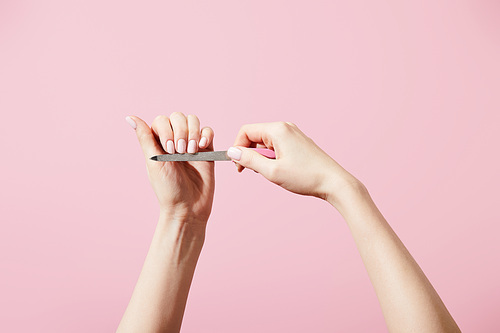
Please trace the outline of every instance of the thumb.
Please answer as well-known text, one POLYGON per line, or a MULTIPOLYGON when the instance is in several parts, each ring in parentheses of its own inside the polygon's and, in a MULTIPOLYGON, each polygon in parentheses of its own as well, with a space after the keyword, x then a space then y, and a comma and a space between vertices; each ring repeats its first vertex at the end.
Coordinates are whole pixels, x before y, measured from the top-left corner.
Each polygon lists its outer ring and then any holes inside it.
POLYGON ((146 159, 148 159, 153 156, 163 154, 165 153, 160 145, 157 141, 151 129, 145 121, 136 116, 127 116, 126 120, 135 130, 137 137, 146 159))
POLYGON ((245 147, 232 147, 228 149, 227 155, 235 162, 243 167, 248 168, 257 172, 263 175, 267 179, 271 180, 272 172, 274 170, 276 161, 268 158, 253 150, 245 147))

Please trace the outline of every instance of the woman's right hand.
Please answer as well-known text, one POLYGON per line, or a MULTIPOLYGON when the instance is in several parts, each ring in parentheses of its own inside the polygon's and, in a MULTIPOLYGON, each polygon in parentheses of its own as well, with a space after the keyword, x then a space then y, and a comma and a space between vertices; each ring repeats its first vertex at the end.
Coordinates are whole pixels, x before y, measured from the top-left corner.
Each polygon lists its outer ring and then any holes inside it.
POLYGON ((246 168, 256 171, 272 182, 292 192, 303 195, 316 196, 334 204, 346 189, 362 185, 359 181, 343 168, 308 137, 295 125, 289 122, 276 122, 272 123, 251 124, 242 126, 237 136, 233 147, 228 150, 228 155, 236 164, 239 172, 246 168), (250 149, 248 147, 268 148, 275 151, 276 159, 269 159, 250 149))
POLYGON ((344 217, 350 229, 378 298, 390 332, 414 331, 433 332, 460 332, 459 328, 437 293, 416 262, 387 222, 369 195, 362 183, 344 169, 292 123, 272 123, 244 125, 236 137, 235 146, 228 149, 228 154, 238 166, 239 172, 245 167, 261 173, 264 177, 286 189, 295 193, 323 198, 333 205, 344 217), (269 159, 246 147, 266 147, 275 151, 276 159, 269 159))

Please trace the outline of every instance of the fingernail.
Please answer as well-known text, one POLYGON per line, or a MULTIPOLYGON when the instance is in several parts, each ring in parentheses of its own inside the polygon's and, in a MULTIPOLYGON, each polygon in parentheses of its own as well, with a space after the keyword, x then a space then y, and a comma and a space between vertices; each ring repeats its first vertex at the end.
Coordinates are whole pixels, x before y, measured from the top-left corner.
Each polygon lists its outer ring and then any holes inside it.
POLYGON ((241 150, 235 147, 230 147, 227 152, 227 156, 235 160, 240 160, 242 152, 241 150))
POLYGON ((186 141, 184 139, 180 139, 179 141, 178 139, 177 146, 177 152, 180 153, 185 153, 186 151, 186 141))
POLYGON ((202 137, 199 143, 199 147, 202 148, 204 148, 207 142, 207 138, 206 137, 202 137))
POLYGON ((188 144, 188 147, 187 152, 192 154, 196 152, 196 141, 194 140, 190 140, 188 144))
POLYGON ((174 144, 172 140, 168 140, 166 145, 167 151, 167 153, 172 154, 176 153, 175 152, 174 144))
POLYGON ((131 117, 127 116, 125 119, 130 126, 135 130, 137 128, 137 124, 135 122, 131 117))

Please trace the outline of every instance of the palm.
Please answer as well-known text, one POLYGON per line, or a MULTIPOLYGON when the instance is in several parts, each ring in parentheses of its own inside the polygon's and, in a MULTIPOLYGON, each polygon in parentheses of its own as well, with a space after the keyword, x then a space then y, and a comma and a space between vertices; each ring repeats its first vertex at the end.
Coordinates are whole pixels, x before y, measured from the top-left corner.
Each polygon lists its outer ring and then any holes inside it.
MULTIPOLYGON (((165 116, 158 116, 150 127, 141 119, 135 116, 127 118, 136 126, 136 132, 145 156, 149 179, 163 211, 174 214, 178 217, 188 217, 193 221, 206 223, 211 211, 215 185, 214 176, 214 162, 197 161, 193 162, 162 162, 150 160, 152 156, 164 154, 168 151, 167 143, 176 139, 179 146, 181 137, 186 142, 192 135, 197 136, 196 144, 200 144, 200 136, 205 139, 204 148, 198 151, 213 151, 213 131, 209 126, 200 130, 199 121, 196 116, 190 115, 186 118, 182 113, 174 112, 169 118, 165 116), (180 136, 175 138, 176 128, 180 136)), ((186 151, 185 147, 181 150, 186 151)))
POLYGON ((161 206, 175 206, 190 214, 198 219, 208 219, 211 209, 214 191, 214 162, 151 162, 156 164, 149 167, 150 180, 153 186, 161 206))

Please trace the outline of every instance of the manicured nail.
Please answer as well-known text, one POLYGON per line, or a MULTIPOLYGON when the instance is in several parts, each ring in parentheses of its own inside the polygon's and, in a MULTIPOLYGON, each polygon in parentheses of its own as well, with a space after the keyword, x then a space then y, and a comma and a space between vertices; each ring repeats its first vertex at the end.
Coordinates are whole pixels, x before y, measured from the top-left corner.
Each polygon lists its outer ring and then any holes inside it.
POLYGON ((175 152, 174 143, 172 140, 168 140, 166 145, 167 153, 172 154, 176 153, 175 152))
POLYGON ((196 152, 196 140, 190 140, 188 144, 188 147, 187 152, 192 154, 196 152))
POLYGON ((130 126, 135 130, 137 128, 137 124, 135 122, 131 117, 127 116, 125 119, 130 126))
POLYGON ((235 160, 240 160, 242 152, 241 150, 235 147, 230 147, 227 152, 227 156, 235 160))
POLYGON ((177 152, 180 153, 186 153, 186 141, 184 139, 180 139, 179 141, 178 139, 177 146, 177 152))
POLYGON ((202 148, 204 148, 207 143, 207 139, 206 137, 202 137, 199 143, 199 147, 202 148))

